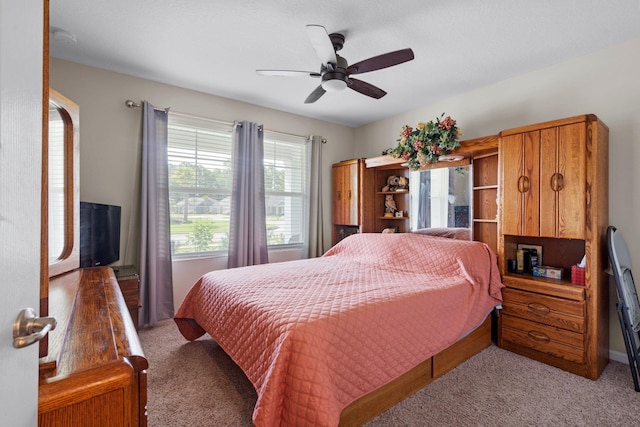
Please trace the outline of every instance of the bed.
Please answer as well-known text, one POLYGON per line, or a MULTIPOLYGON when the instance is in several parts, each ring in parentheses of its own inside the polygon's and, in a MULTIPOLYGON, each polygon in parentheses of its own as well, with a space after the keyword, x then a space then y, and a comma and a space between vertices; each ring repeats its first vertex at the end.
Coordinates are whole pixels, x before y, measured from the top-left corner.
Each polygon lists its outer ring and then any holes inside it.
POLYGON ((332 426, 364 421, 358 411, 385 410, 384 404, 368 398, 377 394, 384 400, 386 389, 421 368, 430 358, 467 339, 480 324, 487 325, 487 317, 501 301, 501 282, 495 254, 483 243, 408 233, 396 234, 372 234, 349 236, 318 258, 215 271, 202 276, 190 290, 175 316, 176 325, 187 340, 194 340, 207 332, 245 373, 255 388, 258 396, 253 415, 255 426, 332 426), (340 413, 354 412, 345 421, 340 413))

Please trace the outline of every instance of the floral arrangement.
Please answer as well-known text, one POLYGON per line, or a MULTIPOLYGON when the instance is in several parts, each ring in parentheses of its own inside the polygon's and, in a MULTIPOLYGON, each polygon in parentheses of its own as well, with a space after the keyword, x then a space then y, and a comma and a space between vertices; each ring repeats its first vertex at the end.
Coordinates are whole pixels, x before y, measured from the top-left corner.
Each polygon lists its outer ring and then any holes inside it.
POLYGON ((394 148, 390 148, 383 151, 382 155, 390 155, 396 158, 401 158, 406 161, 410 169, 417 170, 422 166, 432 163, 436 163, 441 156, 446 155, 460 145, 458 140, 462 135, 462 131, 456 126, 456 121, 449 116, 444 117, 444 113, 434 121, 422 122, 417 123, 415 129, 407 125, 403 126, 398 145, 394 148))

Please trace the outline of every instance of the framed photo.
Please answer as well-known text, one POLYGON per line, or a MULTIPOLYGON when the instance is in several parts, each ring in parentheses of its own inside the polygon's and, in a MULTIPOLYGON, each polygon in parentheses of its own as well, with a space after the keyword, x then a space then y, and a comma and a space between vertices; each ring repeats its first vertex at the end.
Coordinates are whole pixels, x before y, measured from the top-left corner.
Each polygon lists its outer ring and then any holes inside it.
POLYGON ((521 244, 517 244, 517 248, 518 250, 523 249, 534 249, 537 251, 538 261, 538 266, 544 265, 543 262, 542 250, 542 246, 538 245, 521 244))

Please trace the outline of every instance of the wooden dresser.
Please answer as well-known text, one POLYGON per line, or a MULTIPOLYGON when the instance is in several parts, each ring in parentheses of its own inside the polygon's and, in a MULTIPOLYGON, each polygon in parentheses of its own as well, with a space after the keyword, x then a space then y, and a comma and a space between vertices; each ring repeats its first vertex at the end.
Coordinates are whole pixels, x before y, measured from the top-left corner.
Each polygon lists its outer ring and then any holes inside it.
POLYGON ((500 322, 498 343, 501 347, 591 379, 597 379, 608 362, 609 320, 608 280, 604 273, 608 265, 605 237, 608 218, 608 128, 593 115, 585 115, 503 131, 500 135, 501 195, 501 228, 498 253, 505 287, 503 294, 504 299, 500 322), (508 271, 507 260, 516 259, 519 244, 542 247, 542 264, 562 269, 564 274, 561 279, 534 276, 529 272, 518 274, 508 271), (573 284, 571 280, 571 267, 581 261, 586 256, 585 285, 573 284))
POLYGON ((106 266, 75 270, 53 278, 49 285, 50 315, 56 317, 58 323, 56 329, 49 334, 49 356, 41 360, 39 394, 39 426, 147 426, 146 409, 147 394, 146 371, 148 364, 143 352, 132 320, 113 271, 106 266))
POLYGON ((139 299, 139 276, 135 266, 131 265, 124 266, 114 266, 113 270, 119 285, 135 327, 137 332, 139 328, 138 321, 138 315, 140 306, 139 299))

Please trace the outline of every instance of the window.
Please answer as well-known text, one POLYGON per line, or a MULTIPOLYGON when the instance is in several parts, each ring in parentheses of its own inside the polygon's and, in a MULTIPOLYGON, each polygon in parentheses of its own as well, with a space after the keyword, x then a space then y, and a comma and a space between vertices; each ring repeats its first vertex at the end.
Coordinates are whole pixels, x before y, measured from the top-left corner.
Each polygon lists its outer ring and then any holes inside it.
POLYGON ((308 203, 307 194, 307 173, 310 163, 308 145, 305 138, 288 136, 273 132, 265 131, 264 138, 264 155, 267 227, 267 238, 269 247, 290 244, 303 244, 306 240, 306 234, 308 219, 306 207, 308 203))
MULTIPOLYGON (((176 257, 226 254, 228 247, 229 225, 231 215, 232 161, 232 126, 214 121, 169 113, 168 134, 169 188, 170 203, 172 252, 176 257)), ((307 174, 309 161, 308 148, 304 138, 285 135, 274 132, 264 131, 264 155, 268 244, 270 249, 304 243, 306 239, 307 174)))

